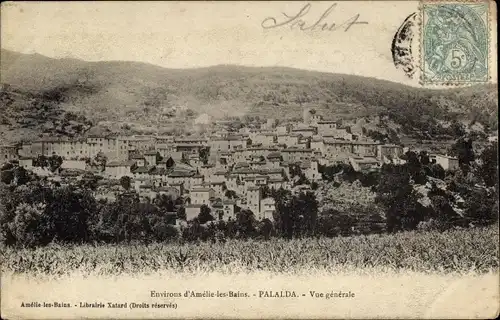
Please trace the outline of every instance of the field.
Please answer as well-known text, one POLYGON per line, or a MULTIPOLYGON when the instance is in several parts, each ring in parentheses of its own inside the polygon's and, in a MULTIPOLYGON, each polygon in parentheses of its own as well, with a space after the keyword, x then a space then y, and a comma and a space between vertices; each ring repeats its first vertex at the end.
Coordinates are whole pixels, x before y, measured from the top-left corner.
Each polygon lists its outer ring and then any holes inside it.
POLYGON ((74 318, 199 318, 201 314, 205 318, 367 318, 463 318, 494 318, 498 313, 498 265, 499 233, 496 227, 483 229, 457 230, 442 233, 432 232, 410 232, 393 235, 363 236, 328 239, 312 239, 257 241, 231 241, 224 243, 180 244, 76 246, 70 247, 54 245, 45 248, 16 250, 7 248, 0 249, 0 260, 2 264, 2 308, 4 315, 11 318, 65 319, 74 318), (135 309, 93 308, 78 308, 81 301, 94 302, 146 303, 153 307, 135 309), (60 301, 75 304, 70 308, 19 308, 20 301, 60 301), (189 298, 184 292, 237 292, 246 294, 246 298, 189 298), (297 292, 296 298, 267 298, 261 293, 268 292, 297 292), (174 298, 152 297, 151 291, 180 294, 174 298), (355 292, 354 298, 331 298, 337 292, 355 292), (163 309, 154 307, 155 303, 175 304, 175 308, 163 309), (323 293, 326 297, 318 298, 311 296, 311 292, 323 293))
POLYGON ((177 244, 173 243, 144 245, 140 244, 128 245, 71 246, 53 245, 44 248, 30 249, 1 248, 0 253, 2 271, 23 274, 58 276, 75 272, 90 275, 144 274, 160 272, 178 272, 194 274, 215 272, 232 273, 259 271, 275 273, 318 272, 331 272, 353 270, 359 271, 375 269, 389 271, 400 271, 434 273, 484 273, 498 270, 499 232, 495 227, 480 229, 455 230, 442 233, 434 232, 409 232, 392 235, 377 235, 333 238, 283 240, 273 239, 269 241, 251 241, 235 240, 222 243, 177 244))

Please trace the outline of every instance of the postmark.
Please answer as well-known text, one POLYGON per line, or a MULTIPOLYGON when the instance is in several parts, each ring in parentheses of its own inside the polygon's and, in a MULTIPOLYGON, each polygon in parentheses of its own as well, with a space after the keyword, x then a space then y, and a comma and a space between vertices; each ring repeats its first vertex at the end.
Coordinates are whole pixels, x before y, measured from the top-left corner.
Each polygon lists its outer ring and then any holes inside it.
POLYGON ((412 46, 413 40, 415 36, 416 30, 415 31, 417 13, 413 13, 407 17, 395 34, 392 42, 391 49, 394 64, 396 68, 403 70, 407 77, 411 79, 414 76, 417 69, 416 63, 412 46))
POLYGON ((422 7, 422 27, 421 66, 422 70, 421 79, 424 85, 458 85, 484 83, 489 81, 489 35, 488 22, 489 6, 488 2, 456 2, 452 3, 432 2, 425 2, 422 7))

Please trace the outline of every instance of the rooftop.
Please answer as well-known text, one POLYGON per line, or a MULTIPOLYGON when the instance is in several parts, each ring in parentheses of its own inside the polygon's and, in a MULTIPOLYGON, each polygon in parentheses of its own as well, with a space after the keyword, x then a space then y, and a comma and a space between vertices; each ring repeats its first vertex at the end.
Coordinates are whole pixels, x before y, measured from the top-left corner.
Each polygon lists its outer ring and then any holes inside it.
POLYGON ((239 162, 240 163, 236 163, 234 166, 234 169, 241 168, 248 168, 250 165, 247 163, 243 162, 239 162))
POLYGON ((434 157, 438 157, 450 159, 455 160, 459 159, 457 157, 449 156, 450 155, 436 154, 431 154, 428 156, 434 157))
POLYGON ((352 144, 352 141, 337 139, 325 138, 324 140, 324 144, 352 144))
POLYGON ((133 169, 133 173, 147 173, 151 172, 154 168, 154 166, 143 166, 141 167, 137 167, 134 171, 133 169))
POLYGON ((279 152, 270 152, 267 156, 268 159, 277 158, 281 158, 281 153, 279 152))
POLYGON ((212 141, 232 141, 243 140, 243 138, 239 136, 229 136, 225 137, 213 137, 209 139, 212 141))
POLYGON ((201 144, 182 144, 178 143, 177 142, 176 147, 187 148, 201 148, 205 146, 201 144))
POLYGON ((128 161, 112 161, 107 163, 106 166, 107 167, 117 167, 121 166, 128 167, 133 166, 135 163, 135 161, 130 160, 128 161))
POLYGON ((174 141, 177 142, 206 142, 207 140, 208 139, 197 137, 199 138, 194 137, 190 138, 185 137, 187 138, 174 138, 174 141))
POLYGON ((312 127, 306 127, 304 128, 295 128, 291 130, 293 131, 315 131, 316 129, 312 127))
POLYGON ((282 152, 311 152, 314 150, 309 148, 303 148, 291 147, 289 148, 283 149, 282 152))
POLYGON ((181 171, 172 171, 168 176, 173 178, 180 177, 190 177, 194 175, 194 173, 193 172, 181 171))
POLYGON ((195 188, 191 189, 191 192, 208 192, 212 191, 215 192, 215 190, 211 188, 195 188))
POLYGON ((134 159, 142 159, 143 161, 144 157, 143 155, 135 154, 133 155, 129 158, 134 159))
POLYGON ((174 187, 170 186, 162 186, 164 187, 160 187, 156 190, 161 191, 167 192, 169 191, 173 191, 178 192, 178 189, 174 187))
POLYGON ((152 170, 151 174, 158 175, 167 175, 170 171, 170 170, 163 168, 161 168, 155 167, 154 170, 152 170))
POLYGON ((316 123, 321 124, 335 124, 338 122, 334 120, 321 120, 316 123))
POLYGON ((354 158, 352 159, 358 163, 363 164, 376 163, 380 163, 378 162, 380 161, 375 158, 354 158))
POLYGON ((233 173, 238 174, 259 174, 260 172, 260 171, 252 169, 245 168, 241 168, 241 169, 234 170, 233 173))

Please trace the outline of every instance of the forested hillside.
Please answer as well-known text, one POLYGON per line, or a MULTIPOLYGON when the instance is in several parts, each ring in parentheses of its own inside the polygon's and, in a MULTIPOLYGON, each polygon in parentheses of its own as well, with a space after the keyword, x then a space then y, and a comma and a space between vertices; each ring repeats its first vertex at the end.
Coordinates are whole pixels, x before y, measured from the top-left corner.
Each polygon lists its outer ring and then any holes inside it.
POLYGON ((497 85, 483 85, 462 89, 435 90, 421 89, 381 80, 357 76, 317 72, 278 67, 260 68, 222 65, 206 68, 175 70, 143 63, 119 61, 99 62, 89 62, 73 59, 53 59, 37 54, 22 54, 6 50, 1 50, 1 84, 9 84, 14 90, 42 97, 48 92, 55 97, 62 109, 84 115, 95 122, 136 123, 155 128, 192 119, 198 114, 206 113, 215 118, 245 114, 281 118, 300 117, 304 107, 313 107, 332 118, 348 118, 371 117, 377 115, 386 116, 395 124, 404 128, 403 134, 415 136, 439 134, 441 126, 454 119, 470 124, 478 122, 493 130, 497 128, 497 85))

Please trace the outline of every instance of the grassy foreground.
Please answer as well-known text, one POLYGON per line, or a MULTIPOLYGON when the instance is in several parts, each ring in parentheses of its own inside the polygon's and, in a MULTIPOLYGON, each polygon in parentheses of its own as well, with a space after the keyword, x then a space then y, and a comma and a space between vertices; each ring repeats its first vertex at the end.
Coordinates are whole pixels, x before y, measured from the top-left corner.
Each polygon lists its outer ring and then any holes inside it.
POLYGON ((482 273, 499 270, 499 233, 496 227, 438 232, 408 232, 391 235, 374 235, 327 239, 297 239, 289 241, 278 239, 267 241, 250 241, 232 240, 222 243, 179 244, 175 243, 144 245, 106 245, 94 246, 90 245, 72 246, 55 244, 44 248, 28 249, 0 248, 0 260, 2 271, 6 272, 51 275, 57 276, 75 272, 91 275, 110 275, 159 272, 166 271, 196 273, 213 272, 232 273, 237 272, 260 271, 284 273, 307 271, 335 272, 341 270, 383 269, 393 271, 438 272, 473 272, 482 273))

